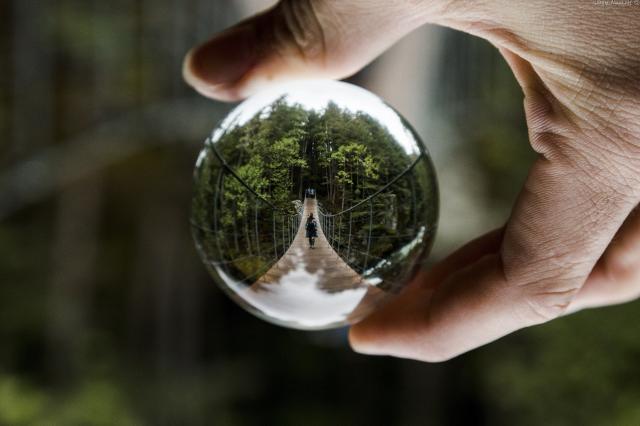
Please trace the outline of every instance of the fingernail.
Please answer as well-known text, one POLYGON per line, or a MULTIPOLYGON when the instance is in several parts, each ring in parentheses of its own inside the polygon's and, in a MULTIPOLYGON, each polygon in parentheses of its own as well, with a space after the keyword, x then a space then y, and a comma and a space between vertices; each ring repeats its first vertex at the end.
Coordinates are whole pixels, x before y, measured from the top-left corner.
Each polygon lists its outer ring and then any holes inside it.
POLYGON ((249 25, 242 26, 230 29, 211 40, 189 52, 185 60, 185 78, 191 83, 195 85, 203 83, 209 86, 219 86, 230 85, 241 79, 255 63, 255 42, 253 28, 249 25))

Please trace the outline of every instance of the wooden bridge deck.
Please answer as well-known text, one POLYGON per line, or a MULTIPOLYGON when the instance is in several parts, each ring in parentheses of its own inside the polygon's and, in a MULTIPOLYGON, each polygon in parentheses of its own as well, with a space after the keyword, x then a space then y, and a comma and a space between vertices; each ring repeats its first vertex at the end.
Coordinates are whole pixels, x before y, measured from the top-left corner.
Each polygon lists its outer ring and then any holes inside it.
POLYGON ((306 271, 312 274, 319 274, 319 279, 317 283, 318 288, 331 292, 357 288, 366 284, 360 274, 353 270, 335 251, 331 246, 319 224, 318 220, 317 201, 313 198, 305 199, 303 214, 299 228, 291 245, 282 257, 255 284, 268 284, 279 281, 299 265, 304 265, 306 271), (311 212, 316 219, 318 234, 313 249, 310 249, 305 227, 307 218, 311 212))
POLYGON ((318 215, 316 198, 305 198, 303 216, 292 244, 281 258, 262 276, 240 296, 266 315, 288 323, 294 323, 300 328, 323 328, 330 325, 358 319, 368 312, 385 294, 369 283, 343 260, 330 245, 321 227, 318 224, 318 236, 315 242, 315 246, 312 250, 305 235, 306 218, 312 212, 317 221, 318 215))

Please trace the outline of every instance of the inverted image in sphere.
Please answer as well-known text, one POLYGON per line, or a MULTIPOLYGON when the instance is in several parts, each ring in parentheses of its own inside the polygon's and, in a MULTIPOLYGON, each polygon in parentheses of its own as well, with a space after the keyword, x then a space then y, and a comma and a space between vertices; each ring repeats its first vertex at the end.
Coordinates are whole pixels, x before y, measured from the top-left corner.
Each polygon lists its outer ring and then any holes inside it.
POLYGON ((217 283, 240 305, 265 320, 288 327, 304 329, 333 328, 358 321, 395 295, 409 281, 431 246, 437 226, 438 202, 437 183, 430 157, 416 133, 398 113, 372 93, 350 84, 332 81, 305 81, 276 87, 255 95, 239 105, 222 121, 207 140, 197 159, 191 221, 193 234, 200 256, 217 283))

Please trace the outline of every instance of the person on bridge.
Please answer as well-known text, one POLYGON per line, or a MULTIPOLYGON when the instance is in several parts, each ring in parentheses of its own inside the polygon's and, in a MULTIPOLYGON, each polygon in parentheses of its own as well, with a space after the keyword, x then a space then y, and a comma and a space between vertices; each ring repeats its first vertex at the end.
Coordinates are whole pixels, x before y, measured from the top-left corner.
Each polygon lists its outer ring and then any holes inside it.
POLYGON ((309 245, 313 250, 314 246, 315 239, 317 236, 317 224, 313 215, 313 213, 310 213, 307 219, 305 228, 306 230, 306 236, 309 240, 309 245))

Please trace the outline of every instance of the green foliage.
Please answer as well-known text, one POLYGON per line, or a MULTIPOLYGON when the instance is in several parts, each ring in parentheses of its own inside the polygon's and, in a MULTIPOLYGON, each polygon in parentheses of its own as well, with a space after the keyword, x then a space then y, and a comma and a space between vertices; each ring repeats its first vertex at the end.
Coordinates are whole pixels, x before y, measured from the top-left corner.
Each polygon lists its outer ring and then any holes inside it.
POLYGON ((88 425, 137 425, 142 423, 132 413, 118 387, 109 381, 101 380, 96 380, 85 383, 63 394, 54 396, 50 393, 45 392, 40 388, 36 388, 12 376, 0 376, 0 424, 4 424, 17 426, 24 425, 88 425))
MULTIPOLYGON (((434 178, 425 160, 405 175, 407 168, 416 161, 415 155, 406 153, 382 123, 363 112, 353 112, 330 102, 323 110, 310 110, 281 98, 242 123, 232 123, 218 139, 204 153, 196 177, 199 184, 194 199, 194 218, 200 227, 197 233, 202 249, 216 261, 224 260, 228 273, 237 279, 249 283, 256 278, 256 273, 274 263, 284 252, 296 229, 292 224, 297 214, 294 204, 304 198, 304 188, 314 188, 321 205, 327 212, 338 213, 358 204, 383 188, 384 192, 349 213, 342 214, 332 225, 333 237, 331 242, 347 262, 358 272, 368 269, 411 241, 421 225, 434 220, 437 208, 436 194, 432 193, 434 178), (238 178, 224 168, 217 155, 223 158, 238 178)), ((388 271, 389 277, 397 271, 388 271)))
POLYGON ((637 361, 639 355, 638 342, 640 327, 637 321, 637 304, 582 312, 520 333, 485 350, 483 356, 485 384, 490 406, 504 418, 518 419, 517 424, 526 425, 604 424, 619 425, 637 425, 640 420, 640 368, 637 361))

